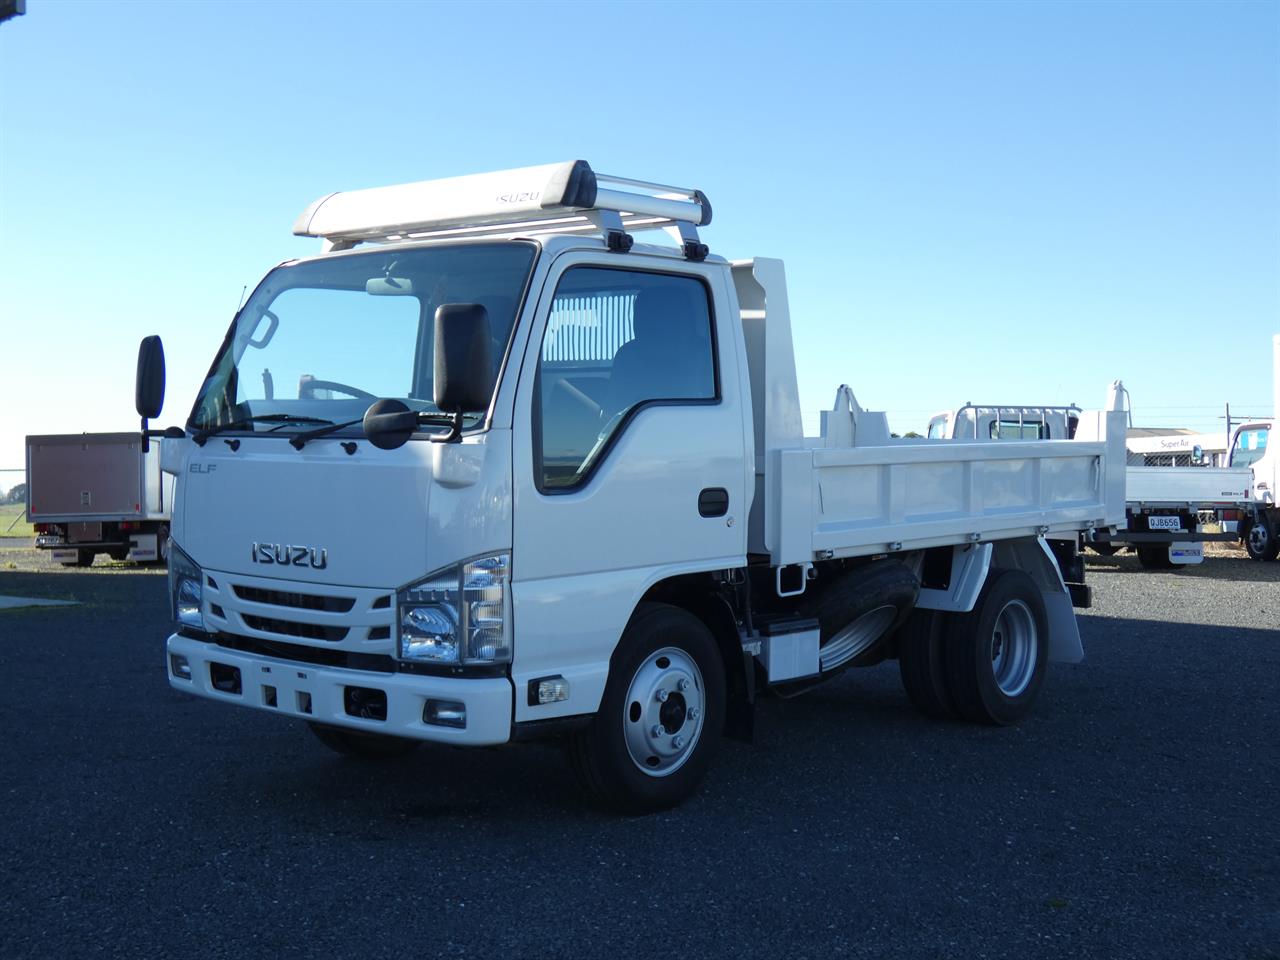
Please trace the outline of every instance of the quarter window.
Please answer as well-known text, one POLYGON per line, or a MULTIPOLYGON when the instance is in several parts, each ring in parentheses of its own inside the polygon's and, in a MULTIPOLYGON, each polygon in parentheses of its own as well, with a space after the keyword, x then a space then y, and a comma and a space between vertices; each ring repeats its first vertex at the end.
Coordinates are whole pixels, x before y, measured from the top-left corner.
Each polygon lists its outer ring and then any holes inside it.
POLYGON ((535 470, 542 490, 568 490, 583 484, 634 411, 649 403, 711 401, 717 396, 710 311, 706 287, 697 278, 581 266, 566 271, 557 288, 540 353, 535 404, 535 470))

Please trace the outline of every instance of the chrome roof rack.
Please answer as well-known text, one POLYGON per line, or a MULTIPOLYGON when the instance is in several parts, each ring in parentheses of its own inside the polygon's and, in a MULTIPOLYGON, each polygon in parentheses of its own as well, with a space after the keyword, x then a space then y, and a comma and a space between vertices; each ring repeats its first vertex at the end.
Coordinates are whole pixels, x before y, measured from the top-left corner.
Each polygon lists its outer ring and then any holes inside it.
POLYGON ((330 194, 313 202, 294 223, 293 234, 323 238, 325 250, 347 249, 361 242, 385 243, 419 239, 466 238, 517 234, 600 234, 612 250, 625 253, 632 246, 631 229, 663 228, 676 237, 687 259, 703 260, 709 251, 699 240, 696 228, 711 223, 711 204, 700 190, 595 173, 586 161, 579 160, 510 170, 330 194))

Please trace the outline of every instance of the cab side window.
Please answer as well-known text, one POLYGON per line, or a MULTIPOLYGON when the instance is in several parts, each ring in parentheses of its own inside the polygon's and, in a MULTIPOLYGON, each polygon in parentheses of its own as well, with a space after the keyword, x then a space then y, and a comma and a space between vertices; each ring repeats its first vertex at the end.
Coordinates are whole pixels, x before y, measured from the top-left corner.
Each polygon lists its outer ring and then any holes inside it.
POLYGON ((557 287, 540 354, 534 412, 535 468, 539 489, 550 492, 574 489, 584 483, 638 409, 653 403, 714 402, 718 395, 708 290, 698 278, 595 267, 576 267, 565 272, 557 287))

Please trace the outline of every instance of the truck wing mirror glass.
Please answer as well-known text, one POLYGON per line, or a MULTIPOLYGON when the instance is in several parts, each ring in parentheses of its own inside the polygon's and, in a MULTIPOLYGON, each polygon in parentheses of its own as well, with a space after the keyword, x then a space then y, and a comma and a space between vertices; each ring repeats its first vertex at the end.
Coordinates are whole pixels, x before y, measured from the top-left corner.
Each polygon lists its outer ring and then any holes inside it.
POLYGON ((394 399, 381 399, 369 406, 363 418, 362 426, 368 440, 376 447, 387 450, 395 449, 407 442, 417 428, 419 421, 418 413, 412 410, 402 401, 394 399))
POLYGON ((162 409, 165 390, 165 360, 161 338, 157 334, 142 339, 138 354, 135 391, 135 403, 137 412, 144 420, 158 417, 162 409))
POLYGON ((480 304, 442 304, 435 313, 433 398, 436 406, 443 412, 456 414, 486 410, 489 405, 493 387, 492 341, 489 317, 486 308, 480 304))

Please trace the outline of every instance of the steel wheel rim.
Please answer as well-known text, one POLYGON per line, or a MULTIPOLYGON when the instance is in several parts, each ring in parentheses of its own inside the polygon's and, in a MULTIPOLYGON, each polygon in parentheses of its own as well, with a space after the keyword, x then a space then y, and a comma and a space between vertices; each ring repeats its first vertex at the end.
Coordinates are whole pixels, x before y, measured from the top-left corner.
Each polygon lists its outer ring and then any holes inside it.
POLYGON ((1249 543, 1255 552, 1260 553, 1264 552, 1267 548, 1269 537, 1269 531, 1264 524, 1259 522, 1252 525, 1248 535, 1249 543))
POLYGON ((1039 635, 1034 615, 1025 601, 1014 599, 1005 604, 996 619, 990 640, 991 665, 996 685, 1006 697, 1016 697, 1026 690, 1034 676, 1039 645, 1039 635))
POLYGON ((686 763, 699 743, 705 719, 705 689, 701 672, 693 658, 685 651, 672 647, 665 647, 649 655, 635 671, 623 704, 623 733, 629 757, 637 769, 651 778, 671 775, 686 763))

